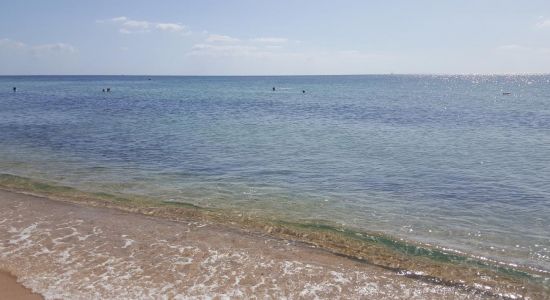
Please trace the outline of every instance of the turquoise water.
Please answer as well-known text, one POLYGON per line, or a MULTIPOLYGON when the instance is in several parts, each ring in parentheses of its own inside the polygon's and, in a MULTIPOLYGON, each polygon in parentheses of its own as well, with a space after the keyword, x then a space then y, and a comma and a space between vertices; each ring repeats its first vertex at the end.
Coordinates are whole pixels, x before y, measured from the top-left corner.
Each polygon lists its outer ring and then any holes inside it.
POLYGON ((353 228, 380 232, 501 261, 550 270, 550 76, 389 76, 224 77, 161 77, 85 76, 0 77, 0 173, 43 179, 85 190, 144 195, 161 200, 178 201, 297 221, 318 220, 353 228), (112 88, 110 93, 101 92, 103 88, 112 88))

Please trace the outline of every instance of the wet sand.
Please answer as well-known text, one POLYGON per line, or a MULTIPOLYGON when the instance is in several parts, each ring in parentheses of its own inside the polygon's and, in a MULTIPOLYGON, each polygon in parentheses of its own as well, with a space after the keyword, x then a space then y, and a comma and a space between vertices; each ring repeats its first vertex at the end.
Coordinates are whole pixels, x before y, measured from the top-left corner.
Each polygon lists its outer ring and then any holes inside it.
POLYGON ((93 207, 0 190, 0 268, 14 274, 23 285, 41 294, 47 299, 88 299, 92 298, 153 299, 163 296, 172 299, 210 297, 332 299, 342 298, 401 299, 479 299, 487 296, 453 287, 408 278, 394 272, 341 257, 311 246, 206 221, 188 220, 175 221, 109 208, 93 207))
POLYGON ((10 274, 6 272, 0 271, 0 299, 23 300, 37 300, 44 299, 39 295, 34 293, 17 282, 17 278, 10 274))

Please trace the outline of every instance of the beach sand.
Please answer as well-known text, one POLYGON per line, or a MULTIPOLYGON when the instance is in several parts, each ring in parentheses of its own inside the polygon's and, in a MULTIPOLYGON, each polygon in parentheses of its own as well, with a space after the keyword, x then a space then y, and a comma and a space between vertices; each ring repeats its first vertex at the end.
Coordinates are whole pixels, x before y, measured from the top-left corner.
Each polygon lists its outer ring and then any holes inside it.
POLYGON ((0 299, 23 300, 37 300, 44 299, 39 295, 34 293, 17 282, 17 278, 10 274, 6 272, 0 271, 0 299))
MULTIPOLYGON (((391 271, 335 255, 309 245, 280 239, 256 232, 205 221, 190 220, 175 221, 109 208, 96 207, 58 201, 40 197, 0 190, 0 268, 16 276, 23 285, 41 294, 47 299, 155 299, 165 295, 168 299, 214 297, 249 298, 291 298, 310 299, 314 298, 335 299, 341 298, 400 299, 474 299, 487 297, 453 287, 416 280, 391 271)), ((20 287, 12 277, 2 277, 2 287, 20 287)), ((22 290, 21 295, 31 297, 28 290, 22 290)))

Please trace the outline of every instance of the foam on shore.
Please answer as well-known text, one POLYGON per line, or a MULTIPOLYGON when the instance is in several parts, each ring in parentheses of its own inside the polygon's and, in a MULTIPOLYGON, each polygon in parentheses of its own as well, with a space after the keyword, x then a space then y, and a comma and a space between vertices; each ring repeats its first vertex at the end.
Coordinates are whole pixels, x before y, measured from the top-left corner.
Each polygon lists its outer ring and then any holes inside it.
MULTIPOLYGON (((236 232, 244 232, 257 236, 256 243, 274 243, 282 248, 302 241, 309 251, 314 247, 331 257, 330 263, 317 271, 334 275, 329 283, 303 281, 303 274, 313 274, 306 263, 300 259, 280 261, 276 264, 266 262, 266 257, 249 255, 252 250, 225 252, 223 243, 217 248, 186 245, 169 242, 169 236, 155 235, 156 240, 146 242, 150 247, 163 246, 149 254, 178 254, 178 260, 167 265, 172 284, 177 284, 177 273, 184 278, 190 274, 177 269, 171 270, 174 266, 195 266, 200 262, 200 271, 217 274, 222 278, 236 276, 233 272, 243 269, 245 262, 265 265, 265 271, 280 268, 277 278, 288 276, 304 287, 308 284, 310 291, 334 291, 326 285, 346 286, 346 279, 354 284, 361 275, 343 267, 330 266, 334 259, 370 269, 364 274, 366 279, 377 273, 412 280, 421 287, 425 285, 436 290, 440 289, 472 295, 538 299, 548 295, 548 275, 543 271, 521 266, 514 266, 435 247, 393 238, 382 234, 362 232, 321 223, 301 223, 252 217, 242 213, 233 215, 229 212, 201 208, 191 205, 161 202, 146 198, 83 192, 69 187, 61 187, 10 175, 0 175, 0 187, 46 196, 59 200, 85 203, 89 205, 118 208, 102 215, 102 222, 110 223, 116 220, 106 220, 107 215, 120 214, 122 210, 163 218, 155 220, 160 226, 167 218, 188 224, 172 233, 180 237, 193 232, 202 232, 202 227, 208 227, 209 234, 217 236, 222 233, 230 236, 236 232), (228 261, 241 262, 241 265, 222 265, 228 261)), ((152 222, 142 216, 132 214, 132 222, 127 223, 128 228, 120 228, 119 232, 108 235, 109 239, 117 240, 116 245, 104 242, 98 246, 78 247, 104 234, 104 229, 97 226, 82 232, 79 226, 89 227, 88 220, 66 216, 66 223, 56 224, 50 220, 45 223, 29 222, 28 216, 18 221, 15 214, 5 216, 0 222, 10 236, 5 239, 2 258, 7 259, 13 255, 33 249, 28 255, 49 257, 55 253, 58 265, 73 265, 80 260, 74 258, 74 251, 97 255, 97 247, 107 247, 100 265, 124 267, 116 277, 141 278, 141 274, 131 273, 143 269, 124 260, 112 261, 112 253, 130 251, 130 259, 135 255, 143 255, 143 233, 131 235, 131 230, 136 230, 134 222, 152 222), (52 244, 39 246, 31 241, 38 236, 48 236, 52 244), (53 239, 51 226, 62 226, 57 229, 67 233, 53 239), (27 226, 6 225, 25 221, 27 226), (50 229, 41 232, 43 226, 50 229)), ((203 283, 186 288, 186 293, 193 291, 198 295, 212 290, 203 283)), ((112 275, 102 273, 97 282, 105 281, 112 285, 112 275)), ((65 280, 74 281, 75 271, 63 270, 59 271, 68 276, 65 280)), ((252 284, 256 279, 243 277, 236 280, 238 286, 245 280, 252 284)), ((235 296, 244 295, 253 290, 241 291, 233 290, 235 296)), ((290 288, 286 285, 278 295, 286 295, 290 288)), ((63 290, 63 283, 53 283, 57 290, 63 290)), ((222 288, 218 282, 218 292, 225 291, 228 287, 222 288)), ((38 214, 34 219, 49 218, 38 214)), ((194 276, 203 276, 201 272, 196 270, 194 276)), ((15 206, 13 210, 21 212, 22 208, 15 206)), ((232 239, 243 239, 240 233, 232 239)), ((95 261, 94 257, 86 257, 87 261, 95 261)), ((29 279, 29 283, 36 287, 36 282, 29 279)), ((374 281, 388 279, 374 277, 374 281)), ((208 282, 213 281, 213 277, 204 279, 208 282)), ((151 259, 150 255, 139 260, 151 259)), ((202 236, 197 240, 209 240, 202 236)), ((55 298, 53 293, 45 296, 55 298)), ((168 290, 177 288, 164 286, 168 290)), ((323 257, 323 265, 328 260, 323 257)), ((99 276, 93 272, 89 276, 99 276)), ((25 202, 20 205, 31 205, 25 202)))

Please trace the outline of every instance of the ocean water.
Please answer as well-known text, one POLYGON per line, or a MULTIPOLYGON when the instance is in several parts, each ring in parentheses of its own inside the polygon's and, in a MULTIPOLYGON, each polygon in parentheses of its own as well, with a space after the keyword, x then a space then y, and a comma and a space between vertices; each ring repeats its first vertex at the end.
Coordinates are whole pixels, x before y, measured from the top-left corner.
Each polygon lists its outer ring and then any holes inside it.
POLYGON ((508 264, 525 266, 544 272, 550 271, 550 76, 455 76, 373 75, 368 76, 190 77, 90 76, 56 76, 0 77, 0 173, 42 180, 87 191, 147 196, 160 201, 182 202, 297 222, 321 222, 358 230, 381 233, 508 264))

